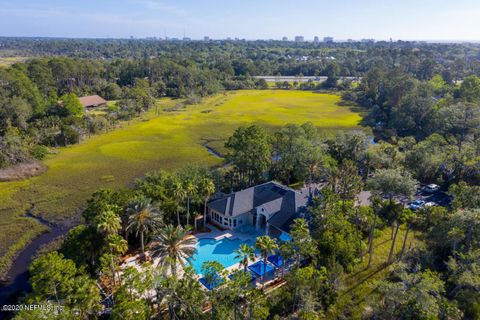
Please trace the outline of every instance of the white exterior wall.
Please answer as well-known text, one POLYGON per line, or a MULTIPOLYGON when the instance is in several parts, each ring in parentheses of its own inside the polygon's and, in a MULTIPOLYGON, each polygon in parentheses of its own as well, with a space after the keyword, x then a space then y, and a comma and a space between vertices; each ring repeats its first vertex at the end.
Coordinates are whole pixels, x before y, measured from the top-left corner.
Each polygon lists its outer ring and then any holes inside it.
POLYGON ((209 208, 208 210, 208 214, 212 223, 223 228, 228 229, 234 229, 245 225, 252 224, 252 219, 250 213, 245 213, 234 217, 226 216, 216 211, 209 208), (221 217, 221 222, 219 221, 221 217))
POLYGON ((260 223, 261 216, 265 216, 266 225, 266 229, 267 235, 270 227, 268 221, 271 217, 271 214, 264 208, 261 206, 256 208, 257 218, 255 225, 254 220, 253 214, 249 212, 238 215, 234 217, 226 216, 208 207, 208 215, 212 223, 225 229, 234 229, 239 228, 246 225, 249 225, 259 229, 261 228, 260 223), (221 222, 219 221, 221 217, 221 222))

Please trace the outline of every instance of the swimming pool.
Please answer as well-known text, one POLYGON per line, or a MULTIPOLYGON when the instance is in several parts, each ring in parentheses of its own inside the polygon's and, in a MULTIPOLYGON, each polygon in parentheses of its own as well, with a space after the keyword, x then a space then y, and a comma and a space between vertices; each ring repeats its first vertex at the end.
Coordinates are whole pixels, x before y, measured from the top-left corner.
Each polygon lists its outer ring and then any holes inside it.
POLYGON ((226 268, 227 268, 241 261, 235 258, 236 254, 235 251, 241 244, 245 243, 253 247, 254 242, 250 240, 243 241, 238 239, 231 240, 226 238, 219 240, 208 238, 199 239, 196 245, 197 251, 195 255, 189 261, 197 274, 202 274, 202 264, 206 261, 216 261, 222 264, 226 268))

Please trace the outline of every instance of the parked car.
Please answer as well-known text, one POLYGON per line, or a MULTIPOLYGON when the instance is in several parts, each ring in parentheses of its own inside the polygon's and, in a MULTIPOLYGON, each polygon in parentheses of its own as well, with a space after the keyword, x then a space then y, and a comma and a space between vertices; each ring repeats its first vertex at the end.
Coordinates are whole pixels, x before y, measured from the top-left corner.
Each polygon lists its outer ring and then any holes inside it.
POLYGON ((440 190, 440 186, 439 186, 435 184, 430 184, 426 186, 425 185, 424 191, 428 193, 434 193, 440 190))
POLYGON ((414 211, 419 209, 423 207, 425 203, 425 201, 423 200, 418 199, 416 200, 411 203, 410 202, 409 208, 414 211))
POLYGON ((430 201, 431 202, 426 202, 423 206, 426 208, 437 206, 437 203, 430 201))

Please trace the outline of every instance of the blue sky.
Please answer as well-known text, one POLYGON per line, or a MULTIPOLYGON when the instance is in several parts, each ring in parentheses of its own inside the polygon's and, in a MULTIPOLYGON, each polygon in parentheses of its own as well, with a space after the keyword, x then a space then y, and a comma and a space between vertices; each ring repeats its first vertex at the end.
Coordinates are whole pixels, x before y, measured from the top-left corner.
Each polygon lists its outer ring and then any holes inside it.
POLYGON ((201 38, 205 35, 215 38, 237 37, 251 39, 263 39, 287 37, 292 38, 296 35, 303 35, 308 39, 318 36, 333 36, 337 39, 360 38, 419 40, 480 40, 480 0, 316 0, 202 0, 62 0, 0 0, 0 36, 94 37, 107 37, 122 38, 131 36, 138 37, 156 36, 183 37, 184 32, 188 37, 201 38))

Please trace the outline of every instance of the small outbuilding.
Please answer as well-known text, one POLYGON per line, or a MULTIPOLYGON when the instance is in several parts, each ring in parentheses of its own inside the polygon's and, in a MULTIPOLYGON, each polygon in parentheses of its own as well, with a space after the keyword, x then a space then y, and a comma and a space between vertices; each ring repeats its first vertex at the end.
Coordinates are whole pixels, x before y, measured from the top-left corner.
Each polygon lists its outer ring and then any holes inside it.
POLYGON ((106 100, 101 97, 97 95, 91 95, 93 96, 88 96, 80 97, 79 99, 84 108, 88 108, 101 107, 106 106, 107 102, 106 100))

